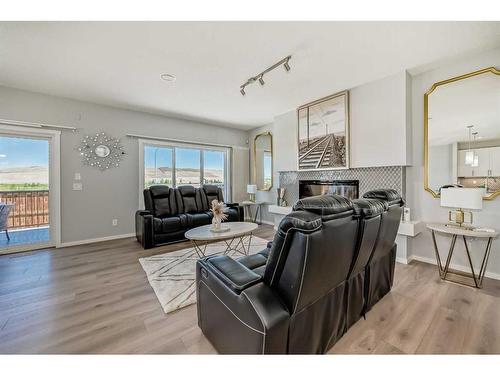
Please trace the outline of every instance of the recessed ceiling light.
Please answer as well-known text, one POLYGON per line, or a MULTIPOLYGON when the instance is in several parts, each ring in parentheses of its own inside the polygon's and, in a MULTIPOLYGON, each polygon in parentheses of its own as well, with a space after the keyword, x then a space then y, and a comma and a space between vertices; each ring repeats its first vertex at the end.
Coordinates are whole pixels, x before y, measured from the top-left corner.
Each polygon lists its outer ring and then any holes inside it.
POLYGON ((170 82, 174 82, 176 81, 176 77, 174 75, 168 74, 161 74, 161 76, 160 76, 162 80, 170 82))

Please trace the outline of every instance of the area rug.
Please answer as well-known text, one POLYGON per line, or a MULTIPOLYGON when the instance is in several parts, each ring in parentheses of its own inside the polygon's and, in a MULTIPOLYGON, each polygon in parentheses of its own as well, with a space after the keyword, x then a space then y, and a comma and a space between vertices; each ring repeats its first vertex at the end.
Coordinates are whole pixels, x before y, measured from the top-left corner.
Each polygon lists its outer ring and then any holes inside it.
MULTIPOLYGON (((190 305, 196 303, 195 275, 197 256, 193 247, 181 250, 138 259, 147 275, 148 280, 156 295, 165 313, 169 313, 190 305)), ((264 249, 269 241, 252 235, 249 254, 254 254, 264 249)), ((206 255, 223 254, 227 245, 223 242, 217 242, 208 245, 205 253, 206 255)), ((242 257, 240 253, 231 251, 228 255, 234 258, 242 257)), ((249 238, 245 238, 245 248, 249 238)))

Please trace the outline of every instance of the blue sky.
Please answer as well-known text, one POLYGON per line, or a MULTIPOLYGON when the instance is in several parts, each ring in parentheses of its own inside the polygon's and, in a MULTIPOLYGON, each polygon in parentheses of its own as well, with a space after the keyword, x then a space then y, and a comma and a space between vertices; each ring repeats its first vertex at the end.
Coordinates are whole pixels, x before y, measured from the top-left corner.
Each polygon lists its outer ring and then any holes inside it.
MULTIPOLYGON (((160 148, 149 146, 145 146, 145 160, 146 168, 154 168, 155 164, 155 151, 156 149, 157 167, 171 167, 172 161, 172 149, 164 148, 160 148)), ((178 168, 200 168, 200 151, 191 149, 185 149, 177 148, 176 159, 178 168)), ((210 169, 223 169, 224 163, 224 153, 216 151, 205 151, 204 160, 205 168, 210 169)))
MULTIPOLYGON (((49 150, 49 146, 48 141, 0 136, 0 167, 48 166, 49 150)), ((160 148, 145 146, 145 157, 146 167, 150 168, 154 168, 155 149, 159 149, 156 153, 158 167, 171 166, 172 160, 171 149, 160 148)), ((191 149, 185 149, 177 148, 177 166, 180 168, 199 168, 199 164, 200 156, 199 151, 191 149)), ((224 153, 216 151, 205 151, 204 158, 205 168, 210 169, 223 169, 224 161, 224 153)))
POLYGON ((6 137, 0 136, 0 168, 13 167, 42 166, 48 167, 49 151, 49 142, 45 140, 39 140, 22 138, 6 137))

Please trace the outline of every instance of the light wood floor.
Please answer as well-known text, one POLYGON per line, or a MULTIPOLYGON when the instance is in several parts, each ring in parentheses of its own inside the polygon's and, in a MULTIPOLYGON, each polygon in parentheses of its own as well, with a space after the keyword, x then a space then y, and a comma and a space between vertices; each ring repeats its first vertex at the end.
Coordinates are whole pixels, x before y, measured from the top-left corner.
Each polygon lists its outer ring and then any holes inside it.
MULTIPOLYGON (((0 353, 215 353, 214 349, 204 337, 197 325, 195 305, 168 315, 164 314, 139 263, 138 258, 180 249, 191 246, 186 242, 144 251, 133 238, 74 247, 0 256, 0 353)), ((394 289, 367 314, 367 319, 357 322, 332 349, 330 353, 500 353, 500 282, 486 279, 483 291, 440 281, 434 266, 415 262, 406 266, 397 263, 394 289)), ((271 239, 273 235, 272 226, 262 225, 255 234, 260 237, 271 239)))

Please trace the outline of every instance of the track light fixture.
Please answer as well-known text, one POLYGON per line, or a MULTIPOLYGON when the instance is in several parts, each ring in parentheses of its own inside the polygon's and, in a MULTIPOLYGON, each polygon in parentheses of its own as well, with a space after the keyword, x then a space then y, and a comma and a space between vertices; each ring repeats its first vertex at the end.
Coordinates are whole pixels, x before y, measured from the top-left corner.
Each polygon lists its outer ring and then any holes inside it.
POLYGON ((289 55, 276 63, 262 72, 254 76, 249 78, 245 83, 240 86, 240 92, 242 96, 245 96, 245 88, 250 84, 252 84, 258 81, 262 87, 266 84, 263 78, 265 73, 266 74, 283 64, 284 70, 288 72, 292 69, 291 68, 289 64, 289 60, 291 59, 291 55, 289 55))
POLYGON ((289 56, 283 65, 286 71, 289 72, 291 69, 290 64, 289 66, 288 62, 290 58, 289 56))

